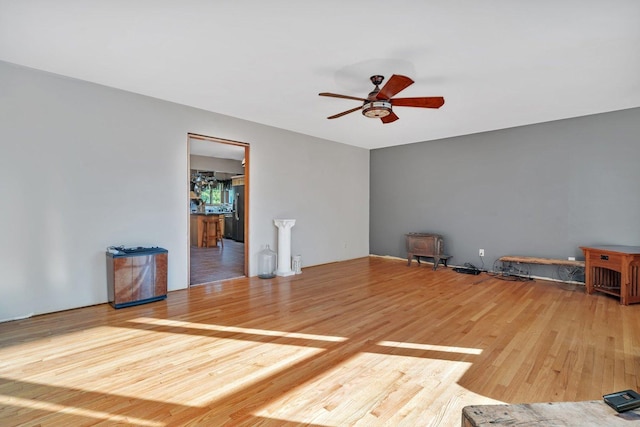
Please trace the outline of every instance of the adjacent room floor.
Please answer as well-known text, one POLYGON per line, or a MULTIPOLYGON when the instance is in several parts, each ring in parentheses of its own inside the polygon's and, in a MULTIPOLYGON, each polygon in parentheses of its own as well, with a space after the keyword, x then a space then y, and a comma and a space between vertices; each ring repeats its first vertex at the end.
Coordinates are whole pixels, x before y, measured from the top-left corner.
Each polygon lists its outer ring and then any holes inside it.
POLYGON ((235 241, 230 239, 224 239, 224 246, 220 245, 210 248, 190 246, 190 285, 197 285, 244 276, 244 243, 235 241))

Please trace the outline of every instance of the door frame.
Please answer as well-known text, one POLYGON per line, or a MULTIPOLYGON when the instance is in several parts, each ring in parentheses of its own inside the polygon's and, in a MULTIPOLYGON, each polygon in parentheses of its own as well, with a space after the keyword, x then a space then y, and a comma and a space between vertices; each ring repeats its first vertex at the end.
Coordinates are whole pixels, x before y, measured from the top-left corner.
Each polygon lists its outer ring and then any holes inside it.
MULTIPOLYGON (((189 186, 191 178, 190 173, 190 157, 191 153, 190 146, 190 140, 195 139, 243 147, 244 149, 244 180, 245 184, 244 211, 244 262, 243 273, 245 277, 249 277, 249 249, 250 243, 249 222, 250 184, 250 144, 248 143, 193 133, 187 133, 187 141, 186 145, 187 151, 187 173, 185 186, 186 190, 186 198, 185 205, 188 210, 186 229, 186 236, 190 236, 190 186, 189 186)), ((187 237, 188 282, 190 288, 190 268, 191 264, 190 255, 190 239, 187 237)))

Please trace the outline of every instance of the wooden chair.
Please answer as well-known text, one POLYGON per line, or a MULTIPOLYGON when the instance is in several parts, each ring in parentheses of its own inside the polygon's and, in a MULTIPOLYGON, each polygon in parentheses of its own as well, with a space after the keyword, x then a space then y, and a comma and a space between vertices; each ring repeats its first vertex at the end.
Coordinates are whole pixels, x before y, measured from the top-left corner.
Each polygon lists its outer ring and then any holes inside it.
POLYGON ((211 242, 216 244, 213 246, 218 246, 218 240, 222 248, 224 246, 219 216, 215 215, 217 216, 208 217, 207 216, 203 222, 202 247, 208 247, 211 242))

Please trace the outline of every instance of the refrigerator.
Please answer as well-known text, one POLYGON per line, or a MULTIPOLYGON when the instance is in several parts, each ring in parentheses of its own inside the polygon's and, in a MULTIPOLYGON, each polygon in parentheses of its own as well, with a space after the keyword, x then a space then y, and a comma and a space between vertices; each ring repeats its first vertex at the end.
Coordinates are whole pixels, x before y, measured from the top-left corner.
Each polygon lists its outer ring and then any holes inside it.
POLYGON ((244 185, 237 185, 232 187, 234 196, 233 203, 234 212, 233 221, 233 228, 232 239, 239 242, 244 242, 244 217, 245 213, 244 208, 244 185))

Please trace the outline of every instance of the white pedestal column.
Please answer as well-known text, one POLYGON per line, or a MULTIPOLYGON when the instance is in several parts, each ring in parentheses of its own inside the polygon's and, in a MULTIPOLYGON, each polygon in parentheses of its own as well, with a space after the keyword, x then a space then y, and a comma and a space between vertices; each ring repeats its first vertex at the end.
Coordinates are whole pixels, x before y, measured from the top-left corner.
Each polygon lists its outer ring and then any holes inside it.
POLYGON ((291 229, 295 224, 296 220, 292 219, 274 219, 274 223, 278 228, 278 252, 277 250, 278 257, 277 261, 278 267, 276 273, 279 276, 288 276, 296 274, 291 268, 291 229))

